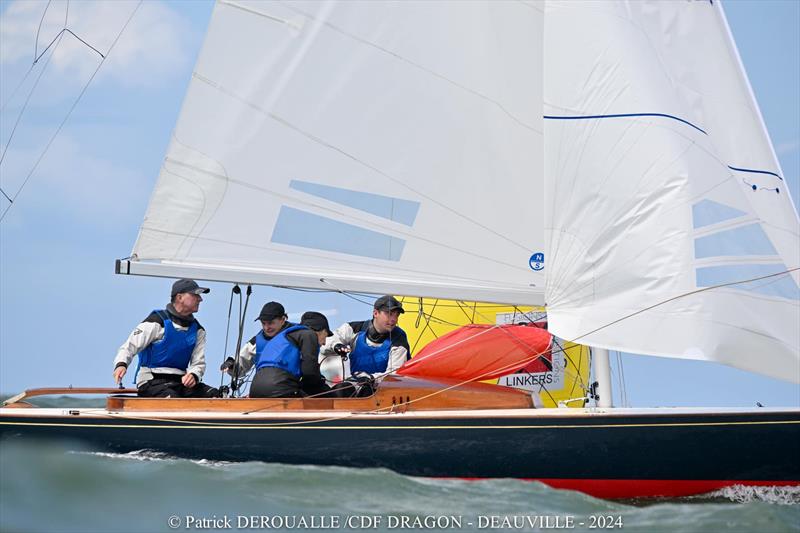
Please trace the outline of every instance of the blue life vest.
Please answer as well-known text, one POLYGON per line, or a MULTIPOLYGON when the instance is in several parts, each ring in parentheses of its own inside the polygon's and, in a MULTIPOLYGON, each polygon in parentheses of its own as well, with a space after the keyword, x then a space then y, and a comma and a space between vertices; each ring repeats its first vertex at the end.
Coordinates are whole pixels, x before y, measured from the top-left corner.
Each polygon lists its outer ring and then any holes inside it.
POLYGON ((302 377, 301 366, 301 354, 298 346, 293 343, 286 335, 291 332, 303 329, 309 329, 305 326, 299 325, 294 325, 283 330, 270 340, 268 340, 262 335, 258 335, 256 339, 256 369, 259 370, 266 367, 274 367, 279 368, 293 375, 298 378, 302 377))
MULTIPOLYGON (((392 345, 391 335, 381 344, 377 346, 371 346, 367 344, 366 337, 369 325, 365 324, 363 329, 357 334, 356 338, 355 345, 350 355, 350 366, 351 374, 357 372, 366 372, 371 374, 385 372, 388 366, 390 352, 392 345)), ((391 333, 404 334, 403 330, 397 327, 391 333)))
POLYGON ((138 354, 139 360, 139 367, 157 368, 164 367, 185 371, 189 365, 197 340, 198 324, 195 319, 185 332, 175 328, 172 321, 165 310, 155 310, 154 312, 163 320, 164 334, 162 339, 152 343, 138 354))
POLYGON ((261 355, 269 342, 273 339, 271 338, 267 338, 262 329, 255 337, 256 354, 254 358, 253 365, 254 367, 258 368, 258 364, 260 360, 261 355))

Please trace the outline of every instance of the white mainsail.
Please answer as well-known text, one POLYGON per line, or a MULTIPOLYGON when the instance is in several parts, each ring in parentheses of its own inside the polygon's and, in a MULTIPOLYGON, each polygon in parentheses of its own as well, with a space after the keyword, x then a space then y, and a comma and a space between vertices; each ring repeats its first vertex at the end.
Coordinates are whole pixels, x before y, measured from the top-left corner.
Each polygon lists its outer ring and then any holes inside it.
POLYGON ((517 2, 254 2, 221 0, 217 5, 153 196, 125 272, 290 286, 543 304, 544 274, 528 265, 533 255, 543 253, 541 73, 543 6, 517 2))
POLYGON ((569 2, 547 2, 544 48, 559 54, 545 53, 545 146, 546 230, 548 257, 547 300, 550 328, 559 336, 600 347, 636 353, 716 361, 793 382, 800 382, 800 225, 718 2, 569 2))
POLYGON ((717 2, 548 2, 546 16, 543 2, 274 2, 219 0, 168 153, 130 260, 119 267, 125 273, 534 305, 547 302, 551 330, 560 337, 606 348, 664 356, 710 360, 800 383, 799 272, 800 259, 798 219, 717 2), (716 285, 765 278, 707 290, 716 285))

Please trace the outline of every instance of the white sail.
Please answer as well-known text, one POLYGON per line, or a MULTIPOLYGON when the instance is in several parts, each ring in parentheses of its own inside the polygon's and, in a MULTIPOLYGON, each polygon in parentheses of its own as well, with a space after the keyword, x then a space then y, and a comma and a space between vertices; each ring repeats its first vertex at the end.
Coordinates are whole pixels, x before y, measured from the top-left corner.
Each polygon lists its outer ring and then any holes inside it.
POLYGON ((126 273, 524 304, 544 303, 543 263, 547 264, 546 298, 552 331, 563 338, 629 352, 718 361, 800 383, 800 230, 797 217, 718 2, 548 2, 546 17, 540 2, 254 2, 219 0, 156 187, 131 258, 118 267, 126 273))
POLYGON ((546 293, 550 329, 561 337, 609 349, 682 358, 711 360, 790 381, 800 382, 800 292, 798 286, 800 259, 800 229, 794 208, 718 2, 568 2, 547 2, 545 33, 545 123, 547 276, 546 293))
POLYGON ((219 0, 132 257, 119 266, 123 273, 170 276, 294 286, 534 304, 543 302, 544 279, 540 263, 530 266, 531 257, 543 251, 541 74, 543 6, 530 2, 276 2, 219 0))

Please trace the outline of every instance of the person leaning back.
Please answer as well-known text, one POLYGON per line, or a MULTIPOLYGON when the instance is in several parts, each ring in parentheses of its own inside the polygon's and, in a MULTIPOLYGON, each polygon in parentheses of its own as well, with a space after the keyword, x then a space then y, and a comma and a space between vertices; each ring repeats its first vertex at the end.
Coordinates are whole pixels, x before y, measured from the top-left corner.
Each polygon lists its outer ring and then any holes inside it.
POLYGON ((219 397, 219 390, 201 382, 205 369, 205 352, 206 336, 205 331, 194 316, 202 299, 201 295, 211 291, 207 288, 199 287, 195 280, 181 279, 172 284, 171 301, 164 310, 155 310, 141 323, 137 326, 117 352, 113 375, 116 382, 120 384, 134 356, 138 354, 139 364, 135 378, 139 396, 150 397, 219 397))

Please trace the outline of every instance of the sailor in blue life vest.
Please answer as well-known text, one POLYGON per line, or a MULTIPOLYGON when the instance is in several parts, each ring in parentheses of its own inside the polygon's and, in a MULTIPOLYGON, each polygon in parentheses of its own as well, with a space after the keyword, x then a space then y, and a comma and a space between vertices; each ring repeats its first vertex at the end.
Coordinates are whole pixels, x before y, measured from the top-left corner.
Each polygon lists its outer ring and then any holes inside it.
POLYGON ((332 356, 344 356, 339 363, 343 379, 360 372, 376 375, 388 374, 397 370, 410 358, 410 350, 405 332, 397 324, 400 314, 405 312, 402 305, 394 296, 386 295, 377 299, 374 304, 372 320, 349 322, 338 327, 320 351, 320 360, 323 361, 332 356))
POLYGON ((134 356, 138 354, 139 362, 135 378, 139 396, 152 397, 219 397, 219 390, 201 382, 206 367, 205 356, 206 332, 194 316, 202 299, 201 294, 209 293, 210 289, 201 287, 191 279, 181 279, 172 284, 171 301, 164 310, 155 310, 141 323, 137 326, 119 349, 115 358, 114 380, 120 384, 134 356))
POLYGON ((253 366, 257 365, 259 355, 270 341, 281 331, 291 326, 289 322, 283 304, 271 300, 263 306, 259 315, 255 320, 261 322, 262 330, 248 341, 239 351, 238 361, 232 357, 227 358, 220 367, 221 372, 231 373, 236 368, 236 376, 243 377, 253 366))
POLYGON ((322 395, 330 390, 319 370, 318 356, 320 347, 331 334, 326 316, 321 313, 310 311, 303 314, 299 326, 285 321, 283 328, 267 342, 257 342, 256 372, 250 387, 250 397, 274 398, 300 397, 314 395, 322 395))

